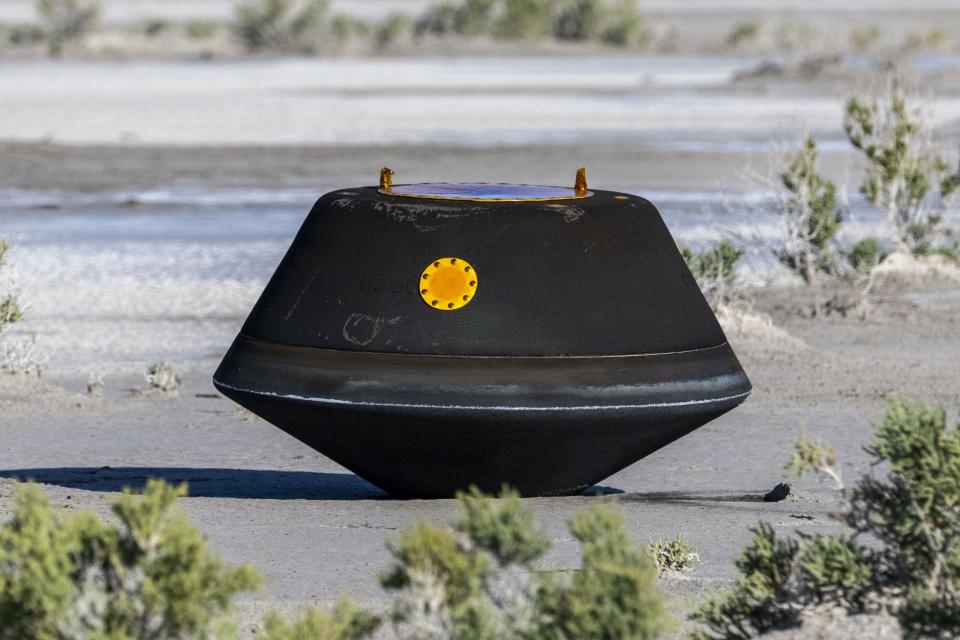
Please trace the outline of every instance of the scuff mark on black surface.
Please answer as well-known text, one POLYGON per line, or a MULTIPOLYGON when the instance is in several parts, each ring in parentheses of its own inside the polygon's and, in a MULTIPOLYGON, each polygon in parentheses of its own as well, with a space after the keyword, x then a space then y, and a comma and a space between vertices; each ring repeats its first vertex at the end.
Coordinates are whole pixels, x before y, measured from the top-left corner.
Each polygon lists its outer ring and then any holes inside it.
POLYGON ((394 326, 405 320, 407 316, 397 316, 390 318, 385 318, 382 312, 376 315, 361 313, 352 313, 345 321, 342 332, 343 336, 348 342, 360 346, 369 345, 381 333, 384 328, 394 326))
POLYGON ((562 204, 558 203, 545 205, 545 207, 552 212, 560 213, 566 223, 575 222, 587 214, 582 208, 567 204, 562 204))
POLYGON ((314 272, 309 279, 304 287, 300 292, 292 305, 284 317, 284 322, 289 321, 293 314, 300 304, 303 297, 323 269, 321 265, 314 272))
POLYGON ((416 229, 422 232, 430 232, 444 228, 455 220, 489 214, 490 210, 484 207, 412 202, 387 202, 375 200, 360 200, 348 198, 342 198, 333 201, 331 205, 344 209, 352 213, 359 210, 373 211, 385 214, 388 218, 397 222, 412 224, 416 229))

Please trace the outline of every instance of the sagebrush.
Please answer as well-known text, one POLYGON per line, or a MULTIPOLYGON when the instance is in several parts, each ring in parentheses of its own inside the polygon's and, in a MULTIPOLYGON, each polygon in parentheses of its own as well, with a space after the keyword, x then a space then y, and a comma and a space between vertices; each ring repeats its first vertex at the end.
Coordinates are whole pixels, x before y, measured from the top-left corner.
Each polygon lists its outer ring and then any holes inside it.
POLYGON ((241 43, 250 51, 272 51, 282 53, 311 53, 316 49, 320 35, 320 29, 324 22, 328 8, 328 0, 251 0, 238 5, 235 12, 234 30, 241 43))
POLYGON ((645 21, 632 0, 463 0, 459 2, 443 2, 427 8, 416 20, 415 33, 419 35, 479 37, 483 36, 511 40, 533 40, 549 37, 565 41, 596 41, 615 46, 628 46, 642 43, 645 31, 645 21))
POLYGON ((895 76, 889 80, 884 92, 871 98, 851 97, 846 104, 844 129, 850 141, 864 156, 867 166, 860 190, 864 197, 884 211, 895 242, 901 248, 917 255, 940 253, 956 260, 956 245, 947 242, 944 215, 955 192, 960 185, 960 166, 948 162, 942 148, 935 142, 933 133, 921 109, 911 104, 900 80, 895 76))
POLYGON ((549 539, 534 528, 532 516, 513 491, 505 489, 497 501, 474 491, 460 495, 462 518, 452 527, 423 524, 408 530, 392 548, 396 565, 383 578, 384 587, 399 594, 390 614, 399 638, 534 638, 559 640, 569 638, 657 638, 668 625, 661 595, 656 584, 656 569, 647 551, 631 542, 620 513, 600 504, 577 514, 570 522, 570 531, 581 545, 582 567, 570 575, 538 571, 537 563, 550 547, 549 539))
POLYGON ((803 141, 801 148, 790 157, 780 175, 780 181, 782 189, 778 209, 782 230, 782 244, 774 249, 774 254, 781 263, 802 277, 805 282, 814 283, 820 273, 834 274, 837 270, 836 258, 837 252, 833 244, 842 220, 835 184, 821 174, 818 168, 818 155, 815 141, 808 135, 803 141))
POLYGON ((716 244, 696 252, 681 244, 678 247, 686 264, 711 306, 715 309, 721 304, 729 301, 738 283, 738 264, 746 252, 728 240, 723 240, 716 244))
POLYGON ((201 533, 177 510, 176 501, 186 490, 151 480, 141 496, 126 492, 111 507, 119 525, 104 524, 89 512, 71 514, 55 509, 37 487, 27 485, 18 492, 13 517, 0 528, 0 638, 12 640, 65 640, 77 638, 98 638, 118 640, 209 638, 229 627, 224 617, 234 595, 258 587, 259 579, 251 567, 229 567, 210 551, 201 533))
MULTIPOLYGON (((886 414, 868 451, 873 459, 872 468, 884 470, 877 476, 867 475, 842 494, 847 511, 841 516, 852 533, 778 538, 770 526, 761 522, 754 531, 754 541, 744 550, 736 565, 741 574, 731 591, 710 597, 693 616, 702 625, 694 634, 699 638, 751 638, 784 623, 795 623, 803 608, 826 602, 855 614, 871 607, 888 606, 897 616, 905 639, 960 637, 960 427, 948 427, 945 410, 895 398, 888 400, 886 414)), ((834 452, 825 444, 803 437, 789 466, 795 475, 806 471, 825 472, 839 483, 834 452)))
POLYGON ((81 40, 99 21, 101 9, 98 0, 35 0, 36 9, 43 23, 43 32, 47 40, 49 53, 53 58, 61 55, 66 44, 72 41, 81 40))
MULTIPOLYGON (((612 507, 598 504, 575 515, 569 529, 581 548, 582 565, 573 572, 545 572, 537 565, 551 545, 515 492, 505 489, 498 500, 474 490, 459 496, 461 516, 453 525, 422 524, 412 527, 390 546, 395 563, 381 581, 394 598, 386 613, 399 638, 486 639, 656 638, 668 624, 649 551, 631 542, 621 515, 612 507)), ((0 528, 0 640, 195 640, 234 637, 229 608, 235 595, 257 588, 261 580, 251 567, 229 567, 210 551, 202 535, 180 512, 176 501, 187 489, 151 479, 141 496, 125 491, 111 509, 119 524, 105 524, 88 512, 70 514, 54 508, 35 485, 20 488, 12 518, 0 528)), ((256 630, 257 640, 358 640, 374 636, 385 618, 342 597, 332 609, 312 608, 290 619, 270 612, 256 630)))

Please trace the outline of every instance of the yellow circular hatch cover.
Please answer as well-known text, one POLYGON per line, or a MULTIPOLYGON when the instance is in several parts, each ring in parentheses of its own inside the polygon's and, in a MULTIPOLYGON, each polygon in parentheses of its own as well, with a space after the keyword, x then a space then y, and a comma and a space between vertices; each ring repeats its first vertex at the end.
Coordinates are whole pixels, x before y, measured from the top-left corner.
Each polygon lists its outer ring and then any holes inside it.
POLYGON ((425 268, 420 276, 419 291, 424 302, 433 308, 446 311, 456 310, 466 305, 475 296, 478 284, 478 278, 475 270, 472 265, 463 259, 452 257, 437 258, 425 268))

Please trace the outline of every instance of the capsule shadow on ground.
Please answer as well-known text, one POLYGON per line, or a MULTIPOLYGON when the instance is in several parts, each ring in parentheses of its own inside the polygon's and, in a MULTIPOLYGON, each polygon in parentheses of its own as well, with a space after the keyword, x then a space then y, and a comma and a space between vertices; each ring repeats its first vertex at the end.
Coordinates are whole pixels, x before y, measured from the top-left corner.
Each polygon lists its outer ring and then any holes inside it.
POLYGON ((176 484, 187 482, 190 496, 252 499, 355 500, 387 498, 379 488, 352 474, 277 470, 211 468, 144 467, 59 467, 0 470, 1 477, 91 491, 118 492, 127 487, 136 490, 142 489, 148 479, 155 478, 176 484))

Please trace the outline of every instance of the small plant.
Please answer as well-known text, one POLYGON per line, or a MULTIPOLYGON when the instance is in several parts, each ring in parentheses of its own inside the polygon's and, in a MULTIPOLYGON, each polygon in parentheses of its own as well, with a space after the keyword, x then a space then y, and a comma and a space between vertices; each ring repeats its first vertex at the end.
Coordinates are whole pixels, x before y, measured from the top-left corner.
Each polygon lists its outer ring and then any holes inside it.
POLYGON ((8 273, 8 254, 10 247, 8 242, 0 239, 0 291, 0 372, 41 375, 41 367, 44 357, 33 339, 12 340, 7 334, 10 326, 23 320, 24 308, 16 282, 16 273, 8 273))
POLYGON ((45 38, 45 34, 44 29, 36 25, 15 25, 11 26, 7 35, 7 41, 14 46, 29 45, 42 42, 45 38))
POLYGON ((370 637, 380 625, 380 619, 359 608, 350 600, 340 599, 330 612, 317 608, 311 608, 292 621, 288 621, 275 612, 268 615, 263 622, 263 629, 256 634, 256 640, 360 640, 370 637))
POLYGON ((171 28, 172 24, 170 21, 162 18, 155 18, 147 21, 143 27, 143 31, 146 36, 152 38, 158 36, 171 28))
POLYGON ((871 270, 882 261, 885 255, 877 238, 865 238, 855 243, 848 253, 847 258, 850 265, 856 272, 867 272, 871 270))
POLYGON ((42 376, 42 366, 47 360, 47 353, 37 345, 34 337, 21 339, 0 339, 0 371, 12 374, 42 376))
POLYGON ((782 51, 790 53, 798 51, 804 51, 814 49, 817 33, 813 26, 807 22, 797 21, 789 21, 779 24, 775 32, 775 40, 778 48, 782 51))
POLYGON ((687 266, 698 283, 705 296, 714 308, 723 303, 728 301, 732 290, 737 283, 738 275, 738 264, 745 252, 726 239, 715 245, 699 252, 694 252, 682 244, 679 248, 687 266))
MULTIPOLYGON (((761 523, 755 531, 754 540, 736 563, 741 575, 731 591, 709 598, 693 617, 704 625, 695 633, 698 638, 750 638, 782 623, 793 622, 804 607, 826 602, 855 613, 864 609, 868 602, 887 602, 898 618, 905 639, 952 638, 960 634, 960 427, 948 428, 944 410, 893 398, 888 401, 885 416, 868 451, 876 467, 886 468, 885 477, 864 476, 849 492, 842 490, 848 509, 843 518, 853 534, 801 536, 797 539, 777 539, 769 525, 761 523), (860 536, 873 541, 869 549, 859 542, 860 536)), ((836 457, 828 446, 802 438, 790 466, 799 473, 808 469, 839 479, 833 468, 836 457)))
POLYGON ((428 7, 426 11, 418 17, 414 25, 414 31, 417 38, 425 35, 444 36, 459 33, 458 22, 462 8, 450 2, 446 2, 428 7))
POLYGON ((622 46, 629 46, 641 44, 646 36, 646 28, 644 19, 633 0, 615 0, 614 4, 608 10, 606 23, 600 35, 601 41, 609 45, 622 46))
POLYGON ((165 362, 156 362, 149 366, 145 375, 145 379, 152 389, 167 393, 172 393, 177 391, 181 383, 181 379, 180 375, 176 373, 170 365, 165 362))
POLYGON ((799 275, 809 284, 814 282, 820 273, 830 273, 836 270, 835 253, 831 246, 841 223, 842 218, 837 203, 837 191, 835 185, 819 173, 817 165, 817 153, 815 141, 809 136, 804 139, 802 149, 793 155, 780 175, 779 216, 783 226, 782 234, 783 242, 782 246, 774 248, 774 254, 780 262, 799 275))
POLYGON ((330 28, 334 37, 340 45, 344 44, 356 37, 369 35, 371 30, 370 25, 366 22, 350 15, 341 13, 334 16, 331 21, 330 28))
POLYGON ((498 37, 506 39, 529 40, 539 39, 549 34, 552 16, 551 3, 547 0, 502 0, 502 6, 498 16, 495 20, 493 26, 493 34, 498 37))
POLYGON ((88 373, 86 389, 87 395, 93 397, 100 397, 103 395, 104 377, 103 371, 93 370, 88 373))
POLYGON ((100 17, 100 7, 99 2, 92 0, 35 0, 37 11, 43 21, 50 57, 58 57, 62 54, 64 45, 71 41, 82 39, 96 24, 100 17))
POLYGON ((468 36, 486 35, 491 32, 493 24, 493 12, 499 0, 464 0, 458 9, 455 21, 456 32, 468 36))
POLYGON ((726 39, 727 45, 732 48, 737 48, 745 43, 755 41, 759 35, 761 30, 761 26, 759 22, 750 21, 748 22, 740 22, 734 25, 726 39))
POLYGON ((0 301, 0 333, 8 325, 21 321, 23 318, 23 312, 15 294, 6 294, 0 301))
POLYGON ((850 31, 849 38, 850 44, 853 49, 860 52, 869 51, 879 40, 882 34, 880 28, 874 25, 855 28, 850 31))
POLYGON ((234 29, 239 39, 249 51, 274 51, 284 53, 308 53, 313 50, 318 30, 325 18, 328 5, 327 0, 253 0, 237 5, 234 29))
POLYGON ((461 3, 445 2, 429 7, 417 20, 415 26, 415 32, 417 36, 429 35, 446 36, 453 34, 475 37, 490 34, 493 26, 493 14, 500 0, 465 0, 461 3))
POLYGON ((939 51, 945 49, 948 44, 948 37, 946 32, 941 28, 937 27, 933 27, 926 31, 915 31, 908 34, 903 45, 903 49, 907 51, 939 51))
POLYGON ((384 586, 398 594, 391 615, 399 638, 636 638, 656 638, 665 626, 662 598, 656 586, 654 564, 644 550, 630 543, 621 515, 608 507, 597 506, 576 515, 570 524, 571 533, 581 543, 582 567, 570 577, 535 571, 537 562, 549 548, 549 540, 534 528, 531 513, 522 506, 516 493, 505 489, 497 501, 475 490, 459 495, 462 515, 454 527, 423 524, 408 530, 392 548, 395 565, 382 579, 384 586))
POLYGON ((813 440, 804 432, 794 445, 794 452, 790 461, 785 468, 788 477, 795 480, 799 479, 808 472, 823 474, 827 476, 834 482, 837 489, 843 489, 843 483, 836 465, 837 458, 835 450, 827 444, 818 440, 813 440))
POLYGON ((375 33, 375 44, 378 49, 383 49, 398 42, 411 33, 414 25, 411 17, 407 14, 403 12, 393 12, 386 17, 376 28, 375 33))
POLYGON ((648 552, 654 561, 659 573, 674 572, 680 572, 691 569, 699 559, 699 555, 694 548, 684 538, 681 533, 675 539, 664 539, 659 537, 648 545, 648 552))
POLYGON ((185 28, 186 33, 191 39, 198 40, 208 40, 214 37, 218 32, 220 27, 216 22, 209 20, 192 20, 186 23, 185 28))
POLYGON ((844 129, 849 140, 866 158, 867 168, 860 189, 865 198, 885 211, 897 245, 915 255, 927 255, 938 251, 937 242, 943 234, 943 215, 951 197, 960 184, 960 168, 952 172, 941 151, 934 143, 920 111, 910 106, 898 79, 894 77, 889 83, 887 93, 870 101, 856 97, 847 100, 844 129))
POLYGON ((0 528, 0 638, 65 640, 73 638, 113 638, 119 640, 208 638, 225 625, 224 617, 235 594, 257 588, 260 580, 251 567, 230 568, 209 550, 203 536, 177 509, 177 499, 185 493, 185 485, 178 488, 151 479, 141 496, 125 491, 111 509, 120 526, 101 523, 90 511, 69 515, 54 509, 37 487, 28 484, 19 490, 12 518, 0 528))
POLYGON ((554 17, 553 28, 553 36, 558 39, 583 41, 597 39, 605 27, 607 6, 605 0, 573 0, 560 7, 559 13, 554 17))

